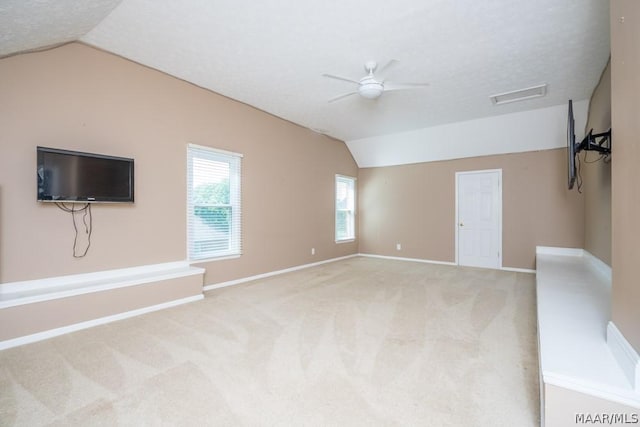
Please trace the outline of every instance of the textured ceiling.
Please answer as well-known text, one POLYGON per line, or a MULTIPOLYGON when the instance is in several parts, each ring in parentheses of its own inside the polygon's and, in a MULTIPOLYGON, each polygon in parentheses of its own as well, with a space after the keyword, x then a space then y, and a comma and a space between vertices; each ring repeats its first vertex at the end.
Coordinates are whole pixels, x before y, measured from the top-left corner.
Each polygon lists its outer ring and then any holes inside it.
POLYGON ((0 54, 77 39, 191 82, 299 124, 346 141, 567 103, 567 99, 588 99, 609 57, 608 1, 598 0, 460 0, 456 1, 434 0, 327 0, 320 2, 288 0, 123 0, 109 13, 117 1, 100 0, 72 1, 13 1, 0 2, 0 54), (382 63, 394 58, 400 62, 388 72, 388 80, 431 83, 427 89, 384 93, 377 101, 353 96, 330 104, 326 100, 354 89, 349 83, 321 77, 324 72, 357 79, 364 75, 363 62, 372 59, 382 63), (497 106, 490 104, 489 95, 532 86, 547 82, 549 92, 544 98, 497 106))
POLYGON ((104 19, 122 0, 92 0, 88 1, 66 0, 0 0, 0 57, 13 53, 31 50, 77 40, 104 19))

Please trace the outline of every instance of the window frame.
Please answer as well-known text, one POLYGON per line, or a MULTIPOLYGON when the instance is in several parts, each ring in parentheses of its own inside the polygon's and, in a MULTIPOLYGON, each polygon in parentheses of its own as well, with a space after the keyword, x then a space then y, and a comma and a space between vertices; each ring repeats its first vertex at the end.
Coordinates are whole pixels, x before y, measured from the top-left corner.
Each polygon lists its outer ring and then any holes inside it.
POLYGON ((357 204, 357 178, 348 175, 336 174, 334 182, 334 233, 335 243, 346 243, 356 241, 356 226, 357 204), (352 201, 353 207, 351 210, 347 209, 338 209, 338 182, 345 182, 351 186, 353 199, 352 201), (344 211, 351 212, 350 223, 350 228, 352 232, 349 236, 342 238, 338 236, 338 213, 344 211))
POLYGON ((242 154, 195 144, 187 144, 187 198, 186 202, 187 220, 187 246, 186 250, 188 262, 197 263, 233 258, 237 258, 242 255, 242 205, 241 200, 242 158, 242 154), (212 207, 226 207, 231 208, 230 232, 228 249, 222 250, 196 251, 195 246, 196 242, 194 234, 195 221, 191 220, 196 216, 194 212, 195 205, 192 199, 194 190, 193 185, 193 162, 194 158, 210 160, 229 164, 229 203, 206 205, 212 207))

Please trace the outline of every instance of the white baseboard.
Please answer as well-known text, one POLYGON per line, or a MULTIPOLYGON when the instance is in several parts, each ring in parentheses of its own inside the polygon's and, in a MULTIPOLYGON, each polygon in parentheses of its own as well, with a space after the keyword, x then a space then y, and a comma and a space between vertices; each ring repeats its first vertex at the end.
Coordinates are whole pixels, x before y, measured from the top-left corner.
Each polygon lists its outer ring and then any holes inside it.
POLYGON ((609 321, 607 328, 607 343, 622 370, 636 393, 640 393, 640 357, 633 347, 629 343, 612 321, 609 321))
POLYGON ((611 284, 612 278, 612 272, 611 267, 598 258, 593 255, 588 251, 584 250, 584 254, 583 255, 587 261, 590 266, 599 274, 611 284))
MULTIPOLYGON (((433 260, 402 257, 388 256, 372 254, 360 253, 359 256, 375 258, 405 261, 425 263, 443 265, 456 266, 458 265, 454 262, 439 261, 433 260)), ((515 272, 530 273, 535 273, 537 270, 517 268, 507 267, 501 267, 499 270, 515 272)))
MULTIPOLYGON (((306 264, 294 267, 237 279, 206 285, 203 288, 204 291, 208 291, 244 283, 251 281, 270 277, 295 271, 320 265, 360 256, 365 257, 385 259, 416 262, 454 266, 458 265, 453 262, 439 261, 413 258, 388 256, 372 254, 359 253, 342 257, 334 258, 314 263, 306 264)), ((535 273, 535 270, 522 269, 506 267, 501 270, 509 271, 531 273, 535 273)))
POLYGON ((502 267, 499 269, 503 271, 516 272, 526 273, 535 274, 537 270, 533 269, 513 268, 514 267, 502 267))
POLYGON ((578 257, 583 256, 585 250, 578 248, 572 248, 554 247, 540 246, 536 246, 536 254, 552 255, 567 256, 574 256, 578 257))
POLYGON ((574 391, 599 398, 607 401, 614 402, 634 408, 640 408, 640 396, 632 390, 628 389, 623 389, 616 387, 612 387, 608 385, 583 380, 579 378, 553 373, 547 373, 543 375, 542 380, 545 385, 550 385, 574 391))
POLYGON ((584 257, 585 259, 592 268, 605 279, 611 282, 612 275, 611 271, 611 267, 585 249, 577 248, 549 247, 545 246, 536 246, 536 254, 564 256, 584 257))
POLYGON ((443 265, 456 266, 457 264, 453 262, 440 261, 423 259, 411 258, 404 257, 386 256, 382 255, 370 254, 360 253, 359 256, 374 258, 385 259, 404 261, 419 262, 423 263, 436 264, 443 265))
POLYGON ((205 297, 201 294, 151 306, 112 315, 70 325, 16 338, 3 341, 0 341, 0 350, 6 349, 47 339, 73 332, 108 323, 133 317, 152 312, 200 300, 205 297))
POLYGON ((329 259, 313 263, 301 265, 289 268, 256 275, 238 279, 206 285, 203 288, 204 291, 208 291, 225 287, 239 284, 270 277, 291 272, 316 266, 341 260, 357 257, 358 253, 346 256, 329 259))

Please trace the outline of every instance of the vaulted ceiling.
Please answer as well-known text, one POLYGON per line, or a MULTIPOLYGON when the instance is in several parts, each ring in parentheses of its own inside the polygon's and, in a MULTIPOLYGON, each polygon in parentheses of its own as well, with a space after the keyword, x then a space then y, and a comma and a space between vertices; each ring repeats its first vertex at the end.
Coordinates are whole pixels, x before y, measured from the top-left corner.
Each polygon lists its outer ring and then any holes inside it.
POLYGON ((277 116, 346 141, 409 131, 438 125, 564 104, 569 99, 588 100, 609 57, 609 28, 608 1, 596 0, 394 0, 329 0, 312 2, 295 0, 82 0, 1 0, 0 5, 0 57, 75 40, 92 45, 256 107, 277 116), (374 101, 355 95, 331 103, 327 100, 354 90, 354 84, 321 76, 326 72, 356 80, 364 76, 363 64, 370 59, 382 64, 397 59, 385 77, 393 81, 428 82, 430 86, 412 90, 387 92, 374 101), (488 96, 545 83, 549 86, 545 97, 502 105, 492 105, 488 96))

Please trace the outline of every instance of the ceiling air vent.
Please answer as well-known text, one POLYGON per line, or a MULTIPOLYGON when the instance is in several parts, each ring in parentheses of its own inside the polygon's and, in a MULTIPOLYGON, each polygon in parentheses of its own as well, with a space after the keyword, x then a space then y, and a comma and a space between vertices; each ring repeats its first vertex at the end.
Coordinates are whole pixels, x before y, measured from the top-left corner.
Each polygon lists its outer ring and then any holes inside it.
POLYGON ((504 104, 512 102, 521 101, 533 98, 541 97, 546 95, 547 84, 543 84, 541 85, 535 86, 523 89, 503 93, 490 96, 490 99, 493 104, 496 105, 504 104))

